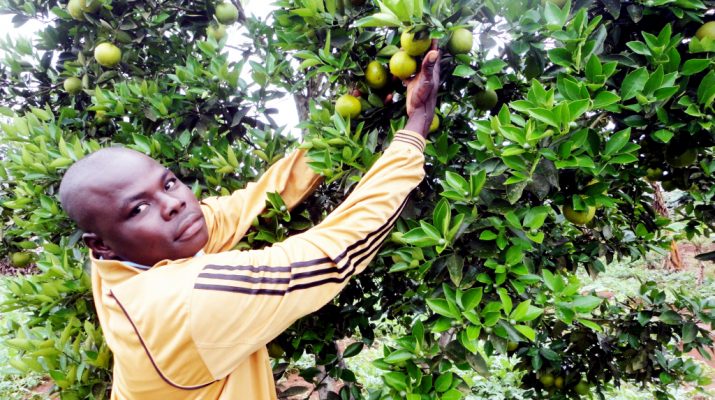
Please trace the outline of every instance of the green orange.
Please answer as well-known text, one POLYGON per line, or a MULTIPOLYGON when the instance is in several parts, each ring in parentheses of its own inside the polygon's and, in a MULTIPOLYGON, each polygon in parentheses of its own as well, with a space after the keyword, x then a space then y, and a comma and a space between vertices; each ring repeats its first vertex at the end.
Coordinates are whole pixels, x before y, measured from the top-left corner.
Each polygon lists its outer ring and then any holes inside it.
POLYGON ((406 51, 400 50, 393 55, 390 60, 389 65, 390 72, 395 76, 401 79, 405 79, 411 76, 416 72, 417 66, 415 59, 409 55, 406 51))
POLYGON ((579 225, 584 225, 591 221, 595 217, 596 208, 592 206, 587 206, 587 210, 581 211, 574 210, 570 203, 563 206, 563 213, 566 219, 574 224, 579 225))
POLYGON ((368 86, 374 89, 380 89, 386 86, 389 77, 386 68, 379 62, 373 59, 368 65, 365 73, 366 79, 368 86))
POLYGON ((108 42, 104 42, 96 46, 94 50, 94 56, 99 64, 105 67, 114 67, 120 62, 122 54, 121 50, 113 44, 108 42))
POLYGON ((239 13, 237 8, 231 3, 225 2, 217 5, 215 9, 215 16, 218 21, 222 24, 227 25, 233 24, 238 18, 239 13))
POLYGON ((472 32, 464 28, 459 28, 454 31, 451 36, 448 45, 451 53, 456 55, 457 54, 462 54, 469 53, 473 46, 473 36, 472 32))
POLYGON ((495 107, 498 101, 498 97, 497 93, 493 90, 487 89, 476 93, 474 97, 474 104, 476 109, 483 110, 489 110, 495 107))
POLYGON ((73 95, 79 93, 82 89, 82 83, 80 79, 76 77, 69 77, 63 82, 63 86, 66 92, 73 95))
POLYGON ((403 50, 407 52, 411 56, 419 56, 425 53, 429 49, 431 42, 428 34, 424 35, 422 39, 415 39, 416 33, 404 31, 401 35, 401 46, 403 50))
POLYGON ((17 268, 21 268, 29 265, 32 260, 32 254, 28 252, 19 251, 11 254, 10 260, 12 265, 17 268))
POLYGON ((587 381, 583 380, 581 380, 575 385, 574 389, 577 394, 582 395, 587 395, 590 391, 590 386, 587 381))
POLYGON ((438 115, 435 114, 430 125, 429 130, 430 133, 434 132, 439 129, 440 124, 440 120, 438 115))
POLYGON ((549 388, 554 385, 554 378, 552 374, 550 373, 544 373, 546 374, 542 374, 539 378, 539 380, 545 388, 549 388))
POLYGON ((361 103, 356 97, 349 94, 344 94, 337 99, 335 106, 335 111, 344 118, 356 118, 360 114, 361 110, 361 103))
POLYGON ((708 38, 715 41, 715 21, 710 21, 705 23, 696 31, 695 35, 699 40, 703 40, 704 38, 708 38))

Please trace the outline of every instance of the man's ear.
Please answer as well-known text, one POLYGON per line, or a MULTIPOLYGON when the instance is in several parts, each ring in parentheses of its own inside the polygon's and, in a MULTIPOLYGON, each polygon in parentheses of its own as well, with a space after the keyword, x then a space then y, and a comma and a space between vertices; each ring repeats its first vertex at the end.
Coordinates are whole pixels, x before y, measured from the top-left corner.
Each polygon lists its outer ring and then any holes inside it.
POLYGON ((87 232, 82 235, 82 238, 85 244, 89 247, 93 254, 95 258, 109 259, 113 259, 118 258, 116 254, 103 240, 103 239, 96 234, 91 232, 87 232))

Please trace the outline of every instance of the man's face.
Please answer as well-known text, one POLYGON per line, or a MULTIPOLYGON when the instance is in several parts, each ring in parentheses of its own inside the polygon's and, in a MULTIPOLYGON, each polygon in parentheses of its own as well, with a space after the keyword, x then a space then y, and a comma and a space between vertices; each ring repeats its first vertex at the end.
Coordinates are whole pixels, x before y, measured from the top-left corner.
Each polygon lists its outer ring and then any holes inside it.
POLYGON ((208 241, 208 231, 199 203, 189 188, 178 180, 171 172, 152 159, 141 154, 125 152, 113 158, 107 167, 107 171, 90 183, 86 201, 93 217, 94 234, 101 238, 102 250, 88 241, 95 253, 105 258, 117 258, 150 266, 163 259, 178 259, 194 256, 208 241))

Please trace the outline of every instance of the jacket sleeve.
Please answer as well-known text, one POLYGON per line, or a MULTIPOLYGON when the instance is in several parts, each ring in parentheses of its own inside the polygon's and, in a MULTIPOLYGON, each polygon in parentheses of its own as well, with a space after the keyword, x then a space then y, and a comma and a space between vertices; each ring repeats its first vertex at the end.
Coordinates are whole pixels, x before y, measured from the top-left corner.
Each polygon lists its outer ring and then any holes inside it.
POLYGON ((424 139, 410 131, 400 131, 381 157, 366 174, 347 199, 322 222, 308 231, 263 250, 219 252, 158 265, 113 287, 108 295, 115 301, 107 301, 107 329, 114 333, 115 342, 112 349, 117 357, 126 359, 139 350, 138 341, 158 373, 171 385, 181 388, 200 388, 228 375, 250 356, 301 317, 318 309, 330 301, 347 283, 351 276, 360 272, 368 265, 393 227, 411 192, 424 177, 424 139))
POLYGON ((214 253, 230 250, 243 237, 253 221, 264 209, 268 193, 278 192, 290 210, 297 205, 317 187, 321 180, 320 176, 310 168, 304 150, 296 150, 273 165, 264 173, 258 181, 250 183, 244 189, 238 190, 228 196, 208 198, 202 201, 202 208, 209 231, 209 240, 203 251, 207 253, 214 253))
POLYGON ((252 251, 232 251, 195 258, 201 265, 197 269, 189 306, 191 332, 196 346, 207 366, 217 378, 225 376, 247 357, 278 335, 299 318, 320 308, 336 296, 352 276, 364 270, 391 231, 410 194, 424 177, 424 139, 418 134, 403 130, 396 134, 394 140, 351 193, 323 222, 304 233, 292 237, 267 249, 252 251))

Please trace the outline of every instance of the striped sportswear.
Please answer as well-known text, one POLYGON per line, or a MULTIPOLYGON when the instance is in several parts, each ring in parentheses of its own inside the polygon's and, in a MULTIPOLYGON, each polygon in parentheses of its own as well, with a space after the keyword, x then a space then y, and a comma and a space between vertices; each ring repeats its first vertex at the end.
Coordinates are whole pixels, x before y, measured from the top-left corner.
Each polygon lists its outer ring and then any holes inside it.
POLYGON ((303 152, 297 151, 272 166, 258 181, 229 196, 210 198, 202 201, 202 208, 209 230, 209 239, 201 256, 177 260, 163 260, 146 272, 118 261, 92 259, 93 293, 99 319, 109 346, 114 354, 112 399, 171 400, 183 399, 258 400, 277 399, 266 345, 295 321, 327 304, 347 283, 351 276, 364 270, 392 229, 411 192, 424 177, 424 139, 414 132, 402 130, 342 204, 312 229, 262 250, 240 251, 232 250, 264 208, 267 193, 279 192, 289 208, 295 206, 316 187, 320 179, 308 166, 303 152))

